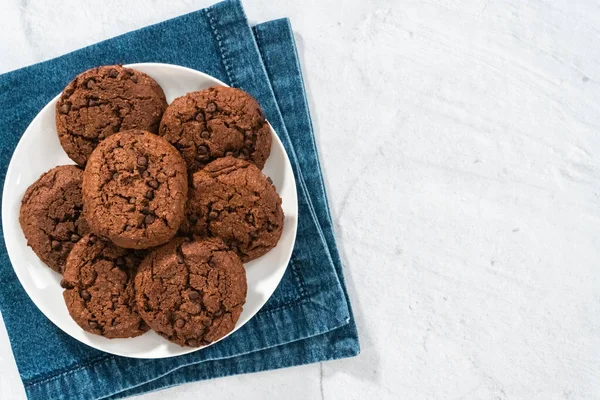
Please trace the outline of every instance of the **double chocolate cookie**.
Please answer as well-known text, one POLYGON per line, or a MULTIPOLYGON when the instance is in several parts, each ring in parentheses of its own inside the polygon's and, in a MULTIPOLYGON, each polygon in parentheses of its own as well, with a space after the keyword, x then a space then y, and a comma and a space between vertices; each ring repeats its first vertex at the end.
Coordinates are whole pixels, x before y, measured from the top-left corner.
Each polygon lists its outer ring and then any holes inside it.
POLYGON ((101 142, 90 156, 83 175, 83 189, 84 214, 92 231, 111 240, 119 246, 127 248, 144 249, 165 243, 175 235, 183 219, 188 187, 187 175, 185 163, 176 149, 163 138, 144 131, 134 130, 115 134, 101 142))
POLYGON ((260 257, 275 247, 282 234, 284 216, 281 206, 281 200, 270 180, 254 165, 243 160, 231 157, 224 157, 214 161, 193 175, 193 181, 186 207, 186 217, 181 229, 182 234, 192 234, 205 237, 219 237, 246 262, 260 257))
POLYGON ((271 132, 257 101, 247 93, 238 89, 227 87, 213 87, 208 89, 187 94, 174 100, 164 113, 161 123, 159 133, 178 149, 182 154, 190 172, 201 169, 214 159, 230 155, 253 163, 262 169, 270 153, 271 141, 271 132))
POLYGON ((178 238, 166 245, 150 253, 141 264, 135 279, 136 299, 140 315, 152 329, 169 340, 183 346, 202 346, 218 340, 232 331, 242 311, 247 291, 246 274, 242 263, 235 253, 230 251, 220 239, 193 240, 178 238))
POLYGON ((67 260, 67 264, 61 284, 64 289, 63 296, 70 315, 79 326, 86 331, 110 338, 121 338, 134 337, 145 333, 149 328, 139 316, 135 300, 134 283, 134 276, 140 260, 132 250, 120 248, 109 242, 100 239, 93 234, 89 234, 82 238, 73 248, 67 260))
POLYGON ((41 260, 51 268, 59 273, 63 272, 67 257, 75 243, 85 234, 89 232, 89 228, 82 214, 83 205, 82 198, 82 182, 83 170, 73 165, 57 166, 45 173, 28 188, 22 200, 19 219, 20 223, 28 244, 41 260))
POLYGON ((94 149, 101 140, 117 132, 132 129, 140 129, 157 133, 162 115, 168 105, 162 89, 157 82, 144 73, 117 65, 93 68, 80 74, 65 88, 56 105, 56 125, 61 144, 68 156, 78 164, 83 166, 94 149))

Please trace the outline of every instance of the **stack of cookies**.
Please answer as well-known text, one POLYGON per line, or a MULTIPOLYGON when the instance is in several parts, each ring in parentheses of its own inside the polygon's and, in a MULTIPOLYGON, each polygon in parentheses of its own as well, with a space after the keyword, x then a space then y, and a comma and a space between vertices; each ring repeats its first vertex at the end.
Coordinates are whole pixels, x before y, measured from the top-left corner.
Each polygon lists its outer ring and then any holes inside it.
POLYGON ((83 330, 109 338, 135 337, 152 329, 167 339, 182 346, 202 346, 217 340, 232 331, 242 311, 247 291, 244 263, 260 257, 275 247, 282 233, 284 218, 280 199, 271 180, 260 172, 270 153, 271 131, 256 100, 242 90, 225 87, 214 87, 177 98, 169 106, 159 84, 142 72, 120 66, 103 66, 86 71, 75 78, 63 91, 56 105, 56 126, 61 145, 67 154, 77 165, 58 166, 43 174, 26 192, 22 200, 20 222, 29 246, 50 268, 63 275, 64 300, 71 316, 83 330))

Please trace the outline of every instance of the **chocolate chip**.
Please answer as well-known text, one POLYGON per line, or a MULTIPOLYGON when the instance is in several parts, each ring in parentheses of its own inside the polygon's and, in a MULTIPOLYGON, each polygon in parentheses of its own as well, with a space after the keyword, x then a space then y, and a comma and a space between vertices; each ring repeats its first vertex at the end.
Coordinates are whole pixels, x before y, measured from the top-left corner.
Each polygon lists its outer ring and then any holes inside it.
POLYGON ((87 81, 86 86, 89 89, 93 89, 96 85, 96 83, 94 79, 91 79, 87 81))
POLYGON ((67 87, 63 92, 63 96, 64 96, 68 97, 72 95, 74 91, 74 88, 72 87, 67 87))
POLYGON ((223 315, 224 311, 221 307, 220 309, 216 311, 213 315, 214 317, 218 317, 222 315, 223 315))
POLYGON ((146 178, 150 177, 150 173, 149 171, 145 171, 142 173, 142 177, 146 178))
POLYGON ((208 152, 208 147, 203 145, 199 146, 198 145, 197 152, 198 154, 203 155, 207 154, 208 152))
POLYGON ((195 117, 195 120, 199 122, 205 121, 204 120, 204 114, 203 116, 202 112, 198 112, 195 117))
POLYGON ((184 258, 182 254, 180 253, 178 253, 176 257, 178 263, 183 264, 184 262, 184 258))
POLYGON ((130 231, 133 227, 130 225, 126 225, 125 227, 125 231, 130 231))
POLYGON ((258 234, 254 231, 251 231, 249 235, 252 240, 254 240, 258 238, 258 234))
POLYGON ((128 202, 130 203, 128 204, 135 204, 136 202, 136 197, 131 197, 128 202))
POLYGON ((150 200, 154 198, 154 194, 153 190, 149 190, 145 193, 145 197, 150 200))
POLYGON ((148 186, 152 187, 150 188, 157 189, 159 186, 159 182, 155 180, 150 180, 152 181, 147 182, 148 186))
POLYGON ((118 77, 119 74, 117 70, 115 69, 111 69, 109 72, 109 77, 114 78, 118 77))
POLYGON ((268 232, 272 232, 274 229, 274 225, 270 222, 268 222, 267 225, 267 230, 268 232))
POLYGON ((195 225, 198 221, 198 217, 194 214, 190 214, 188 217, 188 222, 189 220, 190 224, 195 225))
POLYGON ((140 166, 144 167, 148 165, 148 160, 147 158, 143 156, 139 156, 137 159, 137 165, 140 166))
POLYGON ((217 108, 215 103, 209 103, 206 108, 207 111, 210 112, 215 112, 217 108))
POLYGON ((177 319, 175 323, 175 326, 179 328, 183 327, 185 325, 185 321, 182 319, 177 319))
POLYGON ((141 213, 145 215, 150 214, 150 210, 149 207, 146 206, 144 207, 140 210, 141 213))
POLYGON ((75 243, 80 240, 81 236, 77 234, 72 234, 70 240, 71 238, 71 242, 75 243))
POLYGON ((65 280, 65 279, 61 279, 60 286, 63 288, 68 289, 73 287, 65 280))
POLYGON ((200 135, 201 138, 205 139, 209 139, 210 137, 210 132, 208 131, 202 131, 200 135))
POLYGON ((199 342, 195 339, 188 339, 186 343, 187 345, 193 347, 197 347, 199 346, 199 342))
POLYGON ((245 138, 249 140, 252 140, 254 136, 254 132, 249 130, 244 133, 245 138))
POLYGON ((88 106, 93 107, 91 106, 96 106, 98 103, 96 99, 92 98, 90 98, 88 102, 88 106))
POLYGON ((119 257, 115 260, 115 264, 120 267, 121 267, 125 266, 126 262, 124 257, 119 257))
POLYGON ((195 291, 191 291, 188 296, 189 296, 189 299, 193 301, 197 300, 201 297, 200 296, 199 292, 195 291))
POLYGON ((89 328, 96 329, 100 326, 99 325, 96 321, 89 321, 89 325, 91 327, 89 328))
POLYGON ((136 75, 132 75, 130 78, 130 80, 134 82, 135 83, 139 82, 138 81, 138 77, 136 75))
POLYGON ((82 297, 84 301, 89 301, 91 298, 91 294, 86 290, 82 290, 81 293, 81 297, 82 297))
POLYGON ((71 109, 71 105, 69 103, 65 103, 60 107, 59 112, 63 114, 67 114, 70 110, 71 109))
POLYGON ((54 240, 51 242, 51 246, 53 250, 57 251, 61 249, 62 247, 62 246, 61 242, 57 241, 58 240, 54 240))
POLYGON ((209 219, 213 220, 218 218, 219 216, 219 212, 212 210, 211 212, 210 210, 209 216, 208 214, 209 219))
POLYGON ((247 214, 246 217, 246 221, 251 224, 254 224, 254 216, 251 214, 247 214))
POLYGON ((273 184, 273 180, 269 177, 267 177, 267 181, 272 185, 273 184))
POLYGON ((156 217, 154 215, 150 214, 145 216, 145 223, 148 225, 153 223, 155 221, 156 217))
POLYGON ((231 151, 227 151, 225 154, 225 156, 233 156, 234 153, 231 151))

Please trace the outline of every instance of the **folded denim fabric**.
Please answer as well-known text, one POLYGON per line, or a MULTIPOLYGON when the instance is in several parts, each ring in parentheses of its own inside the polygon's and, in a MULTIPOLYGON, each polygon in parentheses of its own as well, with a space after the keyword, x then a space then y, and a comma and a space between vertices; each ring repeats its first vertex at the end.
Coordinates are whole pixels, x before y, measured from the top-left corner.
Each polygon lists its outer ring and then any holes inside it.
POLYGON ((161 62, 181 65, 205 72, 231 85, 248 91, 258 100, 290 156, 297 183, 299 206, 299 224, 296 244, 287 272, 275 293, 265 306, 248 324, 225 340, 203 350, 183 356, 158 360, 143 360, 120 357, 100 352, 78 342, 62 332, 43 316, 29 299, 14 274, 3 244, 0 250, 0 308, 27 396, 32 399, 89 399, 120 398, 187 382, 235 374, 259 371, 355 355, 359 352, 358 338, 343 280, 342 269, 336 246, 292 33, 287 19, 255 26, 256 41, 239 1, 225 1, 209 8, 114 38, 55 59, 18 70, 0 76, 0 102, 3 112, 0 116, 0 173, 3 182, 10 158, 20 137, 35 115, 78 73, 93 66, 116 63, 161 62))

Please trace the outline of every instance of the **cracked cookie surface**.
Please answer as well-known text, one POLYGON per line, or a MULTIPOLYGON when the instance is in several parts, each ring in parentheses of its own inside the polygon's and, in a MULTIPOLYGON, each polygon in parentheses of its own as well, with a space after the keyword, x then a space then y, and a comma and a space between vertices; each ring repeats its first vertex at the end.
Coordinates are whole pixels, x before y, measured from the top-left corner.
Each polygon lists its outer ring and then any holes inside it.
POLYGON ((140 260, 133 250, 120 248, 109 242, 101 239, 93 234, 87 234, 74 247, 69 256, 61 285, 64 289, 63 296, 70 315, 79 326, 86 331, 109 338, 123 338, 139 336, 150 329, 137 312, 134 289, 134 276, 140 260))
POLYGON ((281 200, 270 180, 254 165, 242 160, 231 157, 226 157, 215 160, 194 174, 186 209, 185 219, 181 227, 181 234, 192 234, 203 237, 219 237, 245 262, 258 258, 276 246, 282 234, 284 216, 281 206, 281 200))
POLYGON ((214 159, 226 156, 232 156, 250 161, 262 169, 269 155, 272 141, 270 128, 257 101, 247 93, 239 89, 216 86, 201 91, 189 93, 174 100, 164 113, 160 126, 159 135, 163 136, 181 152, 191 173, 201 169, 214 159))
POLYGON ((177 238, 169 243, 151 252, 142 262, 135 278, 136 299, 139 312, 148 325, 163 337, 182 346, 196 347, 206 345, 223 337, 233 330, 243 308, 247 292, 246 274, 241 260, 219 239, 192 240, 185 238, 177 238))
POLYGON ((82 214, 83 205, 82 198, 82 181, 83 171, 75 165, 65 165, 56 167, 45 173, 27 189, 21 203, 19 221, 28 244, 40 259, 55 271, 62 273, 68 256, 75 243, 84 235, 89 232, 89 228, 82 214))
POLYGON ((56 127, 61 144, 68 156, 78 164, 83 166, 94 149, 100 141, 120 131, 135 129, 143 129, 157 134, 162 115, 167 107, 166 99, 163 91, 156 81, 144 73, 117 65, 93 68, 78 75, 63 91, 56 105, 56 127))
POLYGON ((165 139, 144 131, 134 130, 117 133, 102 141, 90 156, 84 172, 82 189, 84 206, 84 214, 92 231, 109 239, 120 247, 142 249, 164 244, 175 235, 183 219, 188 187, 186 167, 181 155, 165 139))

